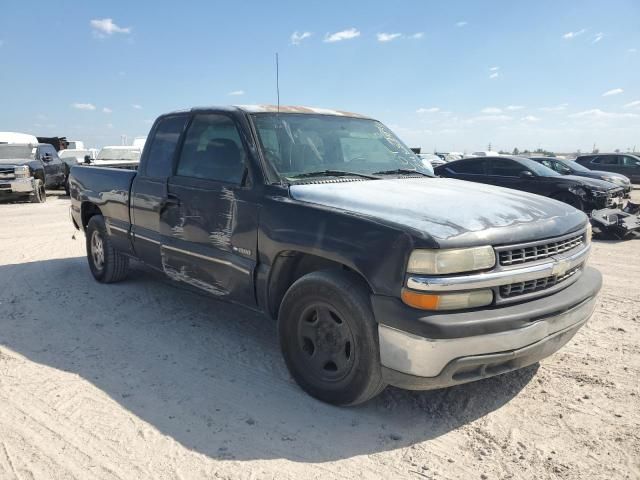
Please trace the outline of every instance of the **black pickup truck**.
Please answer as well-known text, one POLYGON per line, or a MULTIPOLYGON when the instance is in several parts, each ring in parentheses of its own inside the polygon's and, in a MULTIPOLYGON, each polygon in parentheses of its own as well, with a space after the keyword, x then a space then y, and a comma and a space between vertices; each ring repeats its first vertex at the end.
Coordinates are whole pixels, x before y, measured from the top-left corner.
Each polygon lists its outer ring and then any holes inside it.
POLYGON ((351 406, 373 397, 389 384, 410 389, 440 388, 504 373, 539 361, 564 345, 591 316, 601 284, 600 272, 586 266, 592 233, 585 214, 568 205, 525 192, 437 177, 389 130, 376 120, 340 111, 301 107, 259 106, 196 108, 162 115, 153 125, 137 171, 85 166, 73 167, 70 175, 71 213, 74 225, 85 232, 89 268, 98 282, 113 282, 125 279, 130 258, 136 258, 174 278, 217 297, 263 312, 277 321, 282 352, 292 376, 304 390, 325 402, 351 406))

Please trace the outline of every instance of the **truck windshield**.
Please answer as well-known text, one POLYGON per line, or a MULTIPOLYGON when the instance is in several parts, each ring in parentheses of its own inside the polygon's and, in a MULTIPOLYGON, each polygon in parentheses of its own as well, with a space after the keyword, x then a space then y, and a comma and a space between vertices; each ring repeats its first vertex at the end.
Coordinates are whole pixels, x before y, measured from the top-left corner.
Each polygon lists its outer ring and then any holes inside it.
POLYGON ((35 148, 29 145, 14 145, 7 144, 3 145, 0 145, 0 159, 31 159, 35 158, 35 148))
POLYGON ((260 113, 252 115, 264 155, 281 177, 286 180, 307 179, 317 172, 317 176, 334 176, 352 173, 360 176, 376 174, 400 175, 416 171, 423 174, 434 175, 431 166, 422 161, 387 128, 380 122, 369 119, 323 115, 284 113, 260 113))

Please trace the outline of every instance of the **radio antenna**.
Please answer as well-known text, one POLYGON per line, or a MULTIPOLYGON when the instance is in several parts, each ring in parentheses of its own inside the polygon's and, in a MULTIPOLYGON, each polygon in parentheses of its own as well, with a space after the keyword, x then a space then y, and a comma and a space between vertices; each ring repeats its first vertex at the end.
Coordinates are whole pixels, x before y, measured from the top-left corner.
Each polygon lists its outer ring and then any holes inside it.
POLYGON ((277 112, 279 113, 280 106, 280 102, 279 81, 279 62, 278 55, 277 51, 275 55, 276 69, 276 80, 277 100, 277 112))

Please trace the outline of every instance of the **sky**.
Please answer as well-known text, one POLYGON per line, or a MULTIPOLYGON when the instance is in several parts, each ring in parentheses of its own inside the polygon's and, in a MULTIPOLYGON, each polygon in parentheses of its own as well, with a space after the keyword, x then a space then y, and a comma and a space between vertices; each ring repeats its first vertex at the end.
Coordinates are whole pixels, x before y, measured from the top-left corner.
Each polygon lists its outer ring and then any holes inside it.
POLYGON ((498 150, 541 148, 561 152, 622 149, 640 148, 640 0, 539 0, 535 2, 486 0, 306 1, 94 1, 55 1, 3 0, 0 21, 0 131, 16 131, 45 136, 65 136, 97 148, 146 135, 155 117, 165 112, 194 106, 267 103, 276 103, 275 52, 279 54, 281 104, 335 108, 370 115, 391 127, 409 146, 421 146, 424 151, 453 151, 498 150))

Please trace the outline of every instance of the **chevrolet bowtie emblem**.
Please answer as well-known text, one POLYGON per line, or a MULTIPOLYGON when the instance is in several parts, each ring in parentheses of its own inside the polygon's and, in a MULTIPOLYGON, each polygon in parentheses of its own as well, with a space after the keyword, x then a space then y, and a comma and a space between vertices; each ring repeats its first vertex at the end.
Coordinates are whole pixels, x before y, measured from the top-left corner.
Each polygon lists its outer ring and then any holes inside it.
POLYGON ((563 275, 569 270, 570 266, 570 262, 567 260, 558 260, 553 266, 552 271, 552 275, 555 276, 561 276, 563 275))

